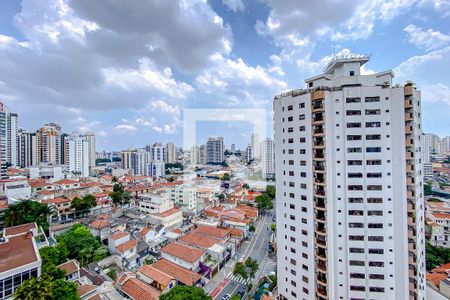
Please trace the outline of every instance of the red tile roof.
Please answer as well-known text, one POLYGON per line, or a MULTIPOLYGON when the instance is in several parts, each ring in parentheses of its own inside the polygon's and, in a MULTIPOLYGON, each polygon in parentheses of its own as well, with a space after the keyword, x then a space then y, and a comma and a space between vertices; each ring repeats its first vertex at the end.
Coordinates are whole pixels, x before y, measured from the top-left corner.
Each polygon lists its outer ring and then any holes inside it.
POLYGON ((427 281, 431 281, 436 287, 439 287, 440 283, 440 281, 448 278, 448 276, 447 274, 439 273, 427 273, 426 275, 426 279, 427 281))
POLYGON ((124 252, 137 246, 137 241, 133 239, 128 241, 127 241, 117 246, 116 249, 121 252, 124 252))
POLYGON ((139 232, 141 236, 142 237, 146 236, 146 235, 151 229, 148 227, 143 227, 139 232))
POLYGON ((98 288, 94 285, 88 284, 84 284, 77 287, 77 294, 81 297, 82 297, 92 292, 98 288))
POLYGON ((29 232, 33 229, 35 229, 37 228, 36 223, 32 222, 34 223, 29 223, 15 226, 11 227, 4 228, 5 236, 23 234, 29 232))
POLYGON ((431 272, 436 273, 448 273, 446 272, 450 271, 450 263, 446 263, 431 270, 431 272))
POLYGON ((200 258, 207 252, 178 242, 172 242, 167 245, 161 249, 161 252, 166 253, 172 256, 176 257, 180 259, 188 262, 193 263, 200 259, 200 258))
POLYGON ((173 276, 177 281, 181 282, 186 285, 192 286, 196 283, 201 279, 201 275, 193 272, 189 270, 164 259, 161 259, 153 264, 152 266, 171 276, 173 276))
POLYGON ((191 232, 197 235, 204 236, 210 236, 220 238, 222 239, 226 237, 230 234, 230 231, 226 229, 222 229, 211 226, 206 226, 200 225, 202 226, 199 226, 191 232))
POLYGON ((437 219, 450 219, 450 214, 444 213, 434 213, 431 215, 437 219))
POLYGON ((28 185, 30 185, 30 187, 34 188, 38 188, 47 186, 52 185, 44 181, 30 181, 29 180, 28 185))
POLYGON ((59 265, 57 267, 65 271, 66 273, 66 275, 71 274, 72 274, 79 271, 79 266, 78 262, 74 259, 59 265))
POLYGON ((67 179, 63 179, 55 182, 53 183, 59 185, 65 185, 78 184, 81 182, 74 180, 67 179))
POLYGON ((166 217, 170 216, 176 213, 181 212, 182 211, 178 208, 174 207, 174 208, 164 211, 160 213, 155 214, 156 216, 163 217, 163 218, 166 217))
POLYGON ((166 287, 170 284, 171 281, 175 279, 175 278, 152 266, 146 265, 141 266, 138 271, 147 277, 166 287))
POLYGON ((218 243, 221 240, 209 237, 204 236, 200 236, 190 233, 187 234, 180 238, 180 241, 184 242, 191 245, 207 249, 218 243))
POLYGON ((111 235, 108 237, 112 240, 116 240, 124 237, 130 235, 126 232, 118 232, 116 233, 111 235))
POLYGON ((70 203, 71 201, 70 199, 58 197, 57 198, 42 200, 42 203, 49 204, 55 204, 70 203))
POLYGON ((108 221, 100 219, 97 219, 90 223, 90 227, 98 229, 103 229, 109 226, 111 223, 108 221))
POLYGON ((140 280, 135 278, 132 278, 128 280, 121 286, 121 290, 133 299, 136 300, 158 300, 160 296, 160 292, 159 292, 154 288, 140 280))

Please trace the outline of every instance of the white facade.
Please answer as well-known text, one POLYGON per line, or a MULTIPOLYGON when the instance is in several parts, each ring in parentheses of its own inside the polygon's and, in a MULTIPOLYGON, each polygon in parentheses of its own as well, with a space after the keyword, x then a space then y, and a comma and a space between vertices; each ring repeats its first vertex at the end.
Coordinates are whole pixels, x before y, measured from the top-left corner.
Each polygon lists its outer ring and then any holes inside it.
POLYGON ((219 137, 215 138, 214 137, 210 137, 207 142, 206 148, 207 154, 206 159, 206 163, 210 164, 210 163, 214 164, 221 163, 224 161, 224 142, 223 137, 219 137))
POLYGON ((69 171, 73 174, 77 176, 84 177, 89 177, 89 169, 90 155, 89 142, 86 137, 75 133, 73 133, 68 137, 69 159, 69 171))
POLYGON ((154 161, 147 164, 146 175, 145 173, 146 176, 157 177, 161 177, 165 175, 165 163, 161 161, 154 161))
POLYGON ((259 134, 255 133, 253 133, 251 137, 251 144, 253 151, 253 158, 256 159, 260 159, 261 157, 260 143, 260 139, 259 134))
POLYGON ((143 212, 152 214, 159 213, 166 211, 174 207, 174 203, 170 199, 170 195, 167 193, 149 193, 141 195, 139 199, 137 204, 139 209, 143 212))
POLYGON ((166 146, 166 156, 167 154, 166 161, 168 163, 175 163, 177 160, 176 152, 176 148, 174 144, 172 143, 167 143, 166 146))
POLYGON ((275 97, 274 106, 277 210, 278 288, 281 296, 287 299, 401 299, 425 299, 424 211, 423 206, 420 142, 420 92, 409 86, 391 89, 393 73, 389 71, 368 75, 361 75, 360 68, 368 59, 367 57, 338 57, 330 64, 325 73, 307 80, 308 89, 291 91, 275 97))
POLYGON ((90 169, 96 166, 96 162, 95 164, 96 158, 96 140, 95 136, 93 132, 86 132, 84 135, 84 136, 88 142, 89 146, 89 167, 90 169))
POLYGON ((195 145, 191 148, 190 159, 191 164, 200 164, 200 147, 196 145, 195 145))
POLYGON ((184 211, 194 211, 197 209, 196 188, 191 184, 181 184, 174 186, 171 190, 171 200, 180 208, 184 211))
POLYGON ((275 175, 274 154, 274 143, 272 139, 267 138, 260 143, 260 147, 261 151, 260 150, 261 158, 261 169, 263 178, 271 178, 275 175))
POLYGON ((166 162, 167 158, 166 147, 163 146, 159 143, 155 143, 155 144, 147 146, 146 149, 147 152, 150 152, 150 161, 159 161, 166 162))
POLYGON ((247 163, 248 163, 254 159, 253 153, 254 155, 253 147, 252 145, 248 145, 246 148, 246 159, 247 163))
POLYGON ((61 133, 61 128, 58 124, 52 123, 48 123, 38 130, 36 134, 37 150, 37 162, 34 164, 40 163, 44 163, 61 164, 62 160, 61 133))

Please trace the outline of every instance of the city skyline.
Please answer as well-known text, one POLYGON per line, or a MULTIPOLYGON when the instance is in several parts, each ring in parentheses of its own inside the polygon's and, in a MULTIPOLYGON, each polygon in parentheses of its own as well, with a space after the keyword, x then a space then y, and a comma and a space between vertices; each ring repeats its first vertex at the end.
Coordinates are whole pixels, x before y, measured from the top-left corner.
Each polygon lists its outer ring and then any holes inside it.
MULTIPOLYGON (((84 1, 58 2, 49 6, 47 2, 26 0, 22 2, 9 1, 2 4, 0 12, 0 99, 18 113, 25 129, 37 128, 48 121, 58 123, 69 132, 84 132, 90 130, 96 133, 98 150, 116 150, 139 146, 143 135, 149 141, 174 142, 181 145, 182 113, 184 108, 233 108, 251 107, 268 109, 268 124, 272 122, 271 103, 274 95, 298 87, 301 79, 320 72, 334 54, 372 53, 374 59, 365 66, 365 72, 390 68, 395 72, 394 82, 402 84, 412 78, 423 92, 423 116, 424 132, 432 132, 444 137, 450 124, 446 114, 450 102, 449 95, 450 78, 445 72, 450 61, 450 38, 447 26, 450 8, 447 2, 419 1, 374 3, 365 0, 357 3, 323 2, 319 11, 315 6, 293 2, 287 8, 275 0, 264 3, 257 1, 227 1, 193 2, 189 4, 147 3, 144 17, 134 22, 128 22, 133 16, 129 7, 114 8, 112 2, 102 7, 84 1), (329 15, 342 11, 326 21, 317 23, 315 15, 329 15), (171 14, 162 21, 157 14, 163 9, 171 14), (122 20, 128 25, 109 23, 108 18, 122 20), (104 9, 108 19, 98 13, 104 9), (180 43, 182 33, 186 45, 180 43)), ((221 132, 222 124, 211 124, 208 129, 243 148, 251 134, 244 124, 233 124, 233 131, 221 132)))

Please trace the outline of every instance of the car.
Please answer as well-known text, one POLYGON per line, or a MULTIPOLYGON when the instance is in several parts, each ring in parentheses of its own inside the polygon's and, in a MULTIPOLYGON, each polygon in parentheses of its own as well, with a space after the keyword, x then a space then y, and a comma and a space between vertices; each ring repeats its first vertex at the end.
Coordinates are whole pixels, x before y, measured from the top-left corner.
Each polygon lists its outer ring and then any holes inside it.
POLYGON ((240 298, 243 298, 244 294, 245 296, 246 291, 243 289, 242 289, 238 291, 237 294, 238 296, 239 294, 240 298))
POLYGON ((230 300, 231 299, 231 295, 229 294, 225 294, 222 298, 222 300, 230 300))
POLYGON ((275 222, 276 220, 275 216, 274 218, 273 216, 272 221, 275 222))

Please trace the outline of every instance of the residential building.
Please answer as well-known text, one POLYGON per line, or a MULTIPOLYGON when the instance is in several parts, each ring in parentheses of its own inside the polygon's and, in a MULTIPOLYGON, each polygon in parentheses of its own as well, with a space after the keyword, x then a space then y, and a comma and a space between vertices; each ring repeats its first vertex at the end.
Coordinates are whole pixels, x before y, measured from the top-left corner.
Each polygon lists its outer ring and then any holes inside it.
POLYGON ((89 177, 90 151, 89 147, 90 147, 88 139, 84 136, 76 133, 72 133, 67 139, 68 143, 69 163, 69 170, 73 175, 81 177, 89 177))
POLYGON ((17 166, 17 156, 18 156, 16 140, 17 136, 17 114, 11 113, 9 109, 0 101, 0 160, 1 164, 0 171, 0 177, 5 178, 6 176, 6 170, 9 165, 17 166))
POLYGON ((35 239, 38 230, 36 223, 30 223, 4 229, 3 236, 0 240, 0 256, 1 260, 0 269, 0 299, 11 299, 14 292, 23 282, 33 277, 39 277, 41 274, 41 259, 35 239))
POLYGON ((80 277, 80 266, 79 262, 75 259, 73 259, 66 262, 57 266, 59 268, 65 271, 66 275, 65 274, 65 279, 69 281, 75 281, 79 279, 80 277))
POLYGON ((149 152, 150 152, 150 160, 148 161, 158 161, 165 162, 167 161, 166 157, 167 157, 166 147, 165 147, 160 143, 154 143, 153 145, 149 145, 146 147, 146 151, 149 152))
POLYGON ((136 149, 130 149, 122 151, 122 168, 127 169, 131 171, 131 175, 146 175, 146 168, 149 160, 148 153, 144 150, 146 149, 138 148, 136 149))
POLYGON ((29 167, 37 163, 37 155, 36 132, 27 132, 19 128, 17 136, 17 167, 24 168, 29 167))
POLYGON ((172 276, 150 265, 144 265, 139 268, 137 273, 140 279, 146 283, 151 285, 159 291, 166 292, 173 288, 177 284, 176 279, 172 276))
POLYGON ((274 155, 274 143, 272 139, 267 138, 263 140, 260 144, 260 149, 261 149, 260 153, 261 159, 261 170, 263 178, 273 178, 275 174, 274 155))
POLYGON ((196 272, 198 272, 200 268, 200 262, 202 262, 205 255, 206 255, 206 251, 178 242, 172 242, 167 245, 161 249, 161 254, 162 258, 178 265, 186 269, 196 272))
POLYGON ((256 159, 260 159, 261 155, 260 148, 260 138, 258 133, 253 133, 251 136, 251 144, 253 151, 253 158, 256 159))
POLYGON ((170 209, 174 207, 174 203, 170 199, 170 195, 167 193, 148 193, 140 196, 137 202, 137 206, 140 211, 147 213, 159 213, 170 209))
POLYGON ((274 97, 274 109, 277 221, 278 290, 282 299, 425 299, 425 246, 424 211, 421 154, 421 93, 410 84, 400 87, 392 87, 393 72, 389 70, 368 75, 361 74, 361 67, 369 60, 368 56, 334 57, 322 74, 306 80, 307 88, 288 92, 274 97))
POLYGON ((176 147, 173 143, 167 143, 166 146, 166 163, 172 164, 176 162, 177 162, 177 158, 176 147))
POLYGON ((160 259, 151 266, 171 276, 176 279, 178 285, 196 286, 201 280, 201 275, 192 271, 182 267, 177 264, 172 262, 165 259, 160 259))
POLYGON ((197 165, 195 164, 200 164, 200 147, 196 145, 195 145, 191 148, 190 159, 191 164, 197 165))
POLYGON ((135 274, 131 272, 126 272, 121 275, 117 281, 121 295, 126 299, 141 300, 158 300, 160 296, 160 292, 153 287, 141 280, 137 278, 135 274))
POLYGON ((201 145, 199 148, 199 164, 203 164, 203 165, 207 163, 207 145, 201 145))
POLYGON ((89 131, 84 134, 84 136, 88 142, 89 148, 88 154, 89 152, 89 169, 91 169, 96 166, 96 162, 95 164, 96 158, 96 140, 95 136, 93 132, 89 131))
POLYGON ((43 163, 62 164, 61 128, 58 124, 52 123, 48 123, 38 130, 36 134, 37 152, 37 163, 43 163))
POLYGON ((145 175, 147 176, 154 177, 161 177, 165 175, 165 163, 162 161, 153 161, 149 163, 148 162, 145 175))
POLYGON ((196 189, 193 184, 184 183, 186 184, 181 184, 173 186, 170 192, 171 201, 172 201, 181 209, 186 212, 196 212, 197 206, 196 189))
POLYGON ((224 142, 223 137, 210 137, 207 142, 206 149, 207 152, 206 161, 207 164, 218 164, 223 163, 224 159, 224 142))
POLYGON ((254 154, 253 147, 252 145, 248 145, 246 148, 246 159, 247 163, 250 163, 253 159, 254 161, 254 154))

